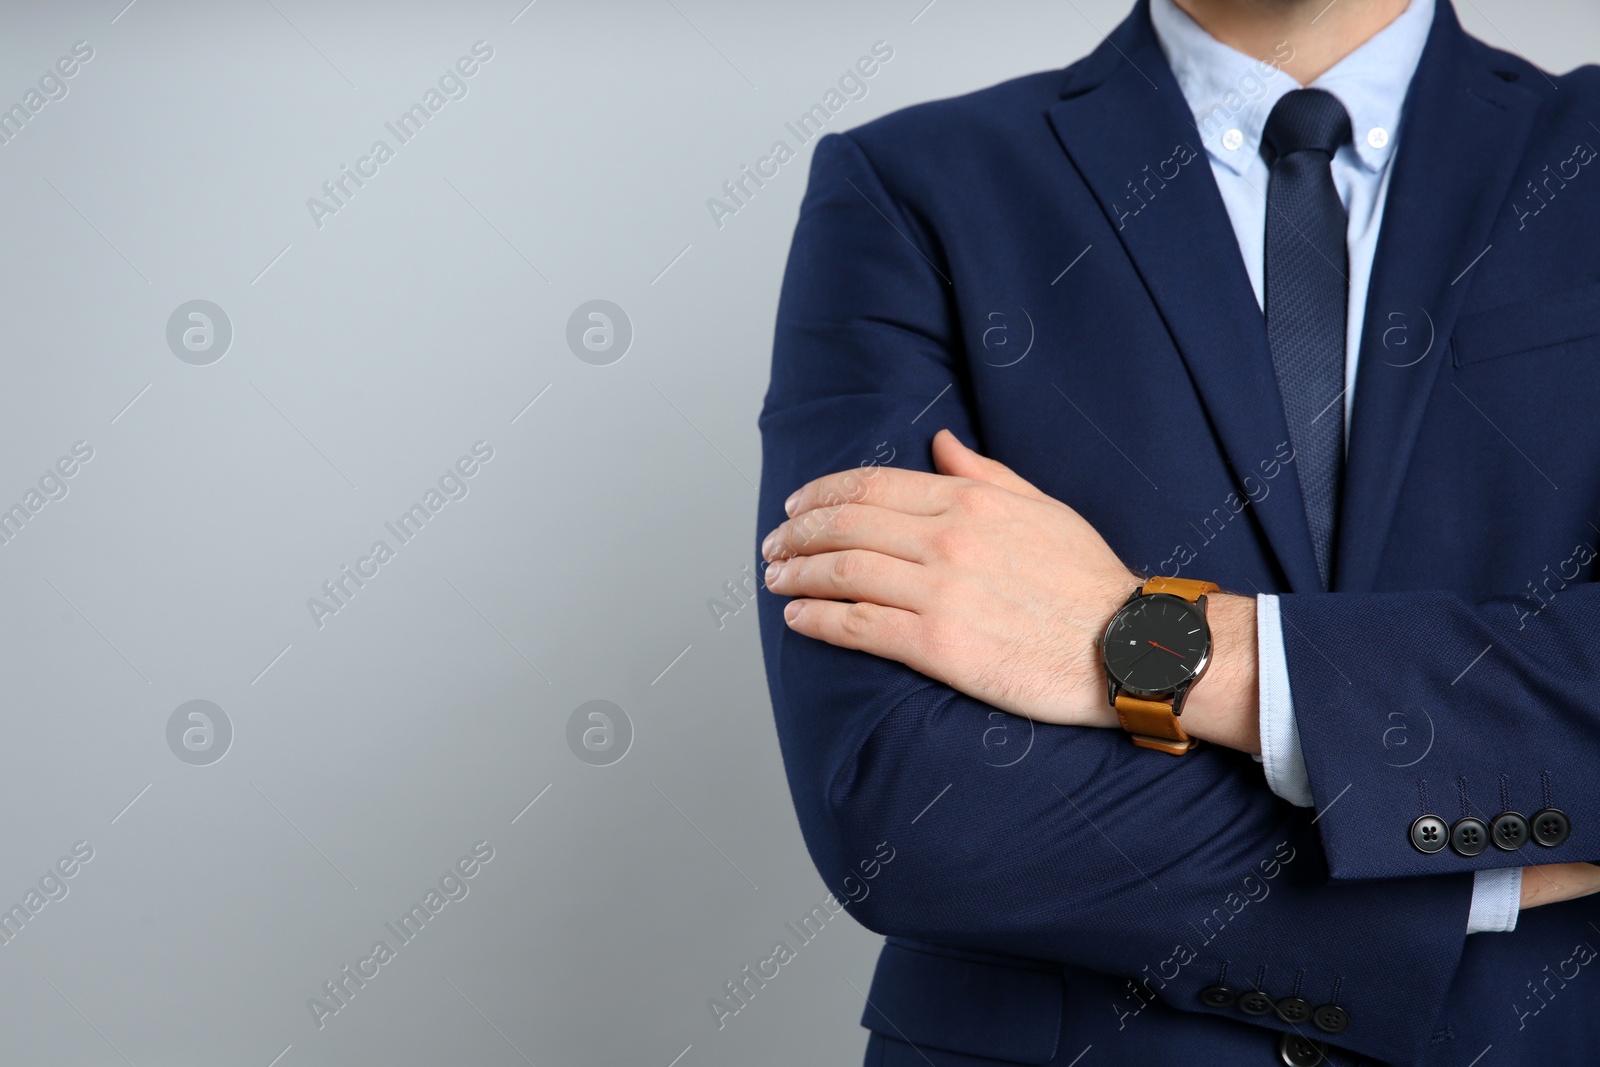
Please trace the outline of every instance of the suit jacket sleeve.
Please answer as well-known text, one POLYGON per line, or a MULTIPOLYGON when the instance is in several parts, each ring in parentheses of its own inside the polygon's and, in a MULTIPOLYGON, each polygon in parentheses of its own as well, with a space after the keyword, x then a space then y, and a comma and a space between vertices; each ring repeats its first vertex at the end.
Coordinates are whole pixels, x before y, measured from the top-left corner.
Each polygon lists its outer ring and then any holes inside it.
MULTIPOLYGON (((1264 771, 1273 792, 1299 807, 1315 806, 1295 719, 1277 595, 1257 596, 1260 733, 1264 771)), ((1475 870, 1467 933, 1513 932, 1519 913, 1523 867, 1475 870)), ((1398 752, 1408 741, 1403 730, 1392 746, 1398 752)))
MULTIPOLYGON (((1143 989, 1184 1010, 1210 1012, 1280 1031, 1288 1024, 1202 1004, 1200 990, 1216 983, 1342 1005, 1353 1021, 1338 1043, 1384 1059, 1404 1059, 1424 1044, 1462 951, 1472 882, 1466 872, 1400 880, 1331 883, 1310 813, 1274 797, 1249 757, 1207 746, 1181 759, 1137 749, 1118 731, 1049 726, 1015 718, 890 661, 798 636, 782 620, 783 599, 761 591, 760 618, 766 667, 789 784, 808 848, 827 884, 860 922, 880 932, 1013 955, 1065 962, 1140 981, 1143 989)), ((832 134, 817 142, 780 299, 771 382, 760 422, 764 454, 757 537, 783 520, 783 500, 805 481, 837 470, 883 463, 929 471, 929 440, 941 425, 980 446, 967 395, 953 287, 961 283, 959 268, 911 204, 897 203, 853 136, 832 134)))
POLYGON ((1600 859, 1600 703, 1600 584, 1569 584, 1556 573, 1592 561, 1594 551, 1581 544, 1539 575, 1538 595, 1495 597, 1477 604, 1445 592, 1285 595, 1279 599, 1294 707, 1313 797, 1324 813, 1318 825, 1333 879, 1375 879, 1600 859), (1490 826, 1503 811, 1530 818, 1553 807, 1565 816, 1569 834, 1563 843, 1548 848, 1532 836, 1505 850, 1492 843, 1472 857, 1451 846, 1427 855, 1412 845, 1412 821, 1431 813, 1450 825, 1469 817, 1490 826))

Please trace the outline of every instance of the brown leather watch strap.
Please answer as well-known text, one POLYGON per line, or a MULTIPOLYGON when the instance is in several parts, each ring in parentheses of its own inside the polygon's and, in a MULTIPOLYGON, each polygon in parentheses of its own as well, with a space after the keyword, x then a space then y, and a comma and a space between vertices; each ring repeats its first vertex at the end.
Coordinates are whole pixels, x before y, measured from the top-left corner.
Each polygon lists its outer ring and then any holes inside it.
POLYGON ((1171 699, 1164 701, 1147 700, 1119 694, 1114 702, 1120 724, 1135 745, 1177 755, 1186 754, 1199 744, 1198 740, 1187 735, 1180 724, 1179 717, 1173 714, 1171 699))
POLYGON ((1141 589, 1141 593, 1146 595, 1162 593, 1178 596, 1191 602, 1196 602, 1202 595, 1220 591, 1220 587, 1210 582, 1188 579, 1156 576, 1149 578, 1141 589))

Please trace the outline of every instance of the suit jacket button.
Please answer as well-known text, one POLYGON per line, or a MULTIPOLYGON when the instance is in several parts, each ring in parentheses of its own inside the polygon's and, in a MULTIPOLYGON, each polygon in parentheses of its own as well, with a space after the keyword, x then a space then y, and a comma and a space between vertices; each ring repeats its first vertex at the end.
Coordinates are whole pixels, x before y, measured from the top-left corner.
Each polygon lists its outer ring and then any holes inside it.
POLYGON ((1423 815, 1414 821, 1410 829, 1410 840, 1419 851, 1427 854, 1437 853, 1445 847, 1449 834, 1449 828, 1443 820, 1433 815, 1423 815))
POLYGON ((1465 857, 1473 857, 1479 855, 1488 847, 1489 837, 1488 827, 1479 819, 1471 817, 1464 817, 1456 822, 1451 829, 1450 842, 1453 849, 1459 854, 1465 857))
POLYGON ((1319 1042, 1294 1033, 1285 1033, 1279 1043, 1279 1052, 1282 1062, 1290 1067, 1318 1067, 1326 1061, 1326 1046, 1319 1042))
POLYGON ((1516 851, 1528 840, 1530 830, 1528 821, 1518 813, 1508 811, 1497 816, 1491 824, 1491 838, 1496 847, 1505 851, 1516 851))
POLYGON ((1223 1008, 1232 1006, 1237 999, 1237 993, 1221 985, 1213 985, 1201 991, 1200 996, 1202 1002, 1211 1007, 1223 1008))
POLYGON ((1344 1009, 1332 1004, 1324 1004, 1315 1009, 1312 1016, 1313 1023, 1322 1031, 1331 1034, 1336 1034, 1345 1030, 1348 1026, 1350 1021, 1348 1013, 1344 1009))
POLYGON ((1546 847, 1555 847, 1565 842, 1570 835, 1571 827, 1566 813, 1557 808, 1547 808, 1536 813, 1532 819, 1532 835, 1537 843, 1546 847))
POLYGON ((1265 1015, 1274 1010, 1274 1003, 1271 998, 1258 990, 1252 990, 1240 996, 1237 1003, 1239 1009, 1246 1014, 1256 1016, 1265 1015))
POLYGON ((1312 1005, 1307 1001, 1296 996, 1292 996, 1281 999, 1276 1003, 1275 1008, 1278 1017, 1284 1021, 1293 1025, 1299 1024, 1307 1020, 1312 1015, 1312 1005))

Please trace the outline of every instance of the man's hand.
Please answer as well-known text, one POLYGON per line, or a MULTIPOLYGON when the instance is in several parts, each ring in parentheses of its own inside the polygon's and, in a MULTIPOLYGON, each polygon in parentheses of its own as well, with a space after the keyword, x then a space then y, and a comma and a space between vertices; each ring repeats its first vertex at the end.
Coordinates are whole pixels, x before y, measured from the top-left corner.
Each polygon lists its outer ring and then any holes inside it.
MULTIPOLYGON (((789 518, 763 541, 768 589, 795 598, 784 610, 788 625, 802 634, 900 662, 996 707, 1048 723, 1117 727, 1094 641, 1141 579, 1125 566, 1098 533, 1071 507, 1051 498, 1003 465, 967 449, 949 430, 940 430, 932 444, 936 474, 889 468, 841 472, 807 483, 786 502, 789 518)), ((1221 700, 1198 700, 1205 683, 1196 686, 1183 722, 1202 727, 1196 735, 1249 746, 1256 732, 1253 598, 1211 598, 1216 655, 1208 672, 1241 675, 1227 703, 1238 707, 1224 730, 1221 700), (1232 612, 1225 650, 1214 611, 1221 600, 1244 602, 1249 618, 1232 612)))

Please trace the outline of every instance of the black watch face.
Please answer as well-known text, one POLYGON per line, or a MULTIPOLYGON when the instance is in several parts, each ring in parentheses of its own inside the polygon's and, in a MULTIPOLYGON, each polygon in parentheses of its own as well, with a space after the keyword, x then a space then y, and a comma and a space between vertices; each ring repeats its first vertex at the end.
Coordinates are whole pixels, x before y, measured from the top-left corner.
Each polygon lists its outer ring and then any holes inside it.
POLYGON ((1183 598, 1167 594, 1153 594, 1135 599, 1115 615, 1102 640, 1102 653, 1107 673, 1126 690, 1141 696, 1166 696, 1196 677, 1205 666, 1210 652, 1209 628, 1199 607, 1183 598))

